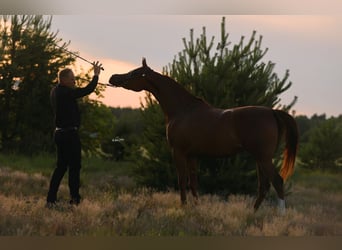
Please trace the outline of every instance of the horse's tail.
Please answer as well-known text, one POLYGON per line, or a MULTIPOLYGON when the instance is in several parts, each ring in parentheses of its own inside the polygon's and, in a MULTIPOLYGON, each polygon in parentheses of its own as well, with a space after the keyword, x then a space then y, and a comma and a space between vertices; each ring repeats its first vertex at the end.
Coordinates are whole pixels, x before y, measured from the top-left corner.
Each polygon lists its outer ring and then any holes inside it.
POLYGON ((283 155, 284 157, 282 166, 280 170, 280 174, 284 181, 290 176, 291 176, 294 170, 294 166, 297 152, 298 144, 298 137, 299 139, 297 124, 293 117, 287 113, 283 111, 279 110, 273 110, 278 123, 279 133, 279 141, 284 134, 285 136, 285 147, 283 155))

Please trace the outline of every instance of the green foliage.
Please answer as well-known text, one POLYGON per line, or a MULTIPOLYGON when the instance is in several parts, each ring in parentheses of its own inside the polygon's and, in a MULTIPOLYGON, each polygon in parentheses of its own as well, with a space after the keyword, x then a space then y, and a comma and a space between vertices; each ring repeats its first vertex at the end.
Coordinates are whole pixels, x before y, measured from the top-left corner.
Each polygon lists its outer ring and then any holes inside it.
POLYGON ((319 115, 315 114, 310 118, 308 118, 308 117, 304 115, 296 116, 295 119, 298 127, 300 143, 307 143, 310 137, 310 131, 318 126, 322 123, 326 121, 326 119, 327 119, 325 114, 319 115))
POLYGON ((82 143, 82 148, 83 152, 89 155, 90 154, 102 155, 103 151, 101 150, 101 146, 102 142, 108 140, 114 132, 116 122, 115 118, 112 114, 110 108, 104 105, 97 101, 91 100, 88 98, 84 98, 80 105, 80 111, 82 114, 82 125, 80 129, 80 135, 82 143))
POLYGON ((112 130, 108 131, 106 137, 101 142, 101 151, 106 154, 106 158, 113 159, 117 160, 130 159, 132 152, 134 153, 138 143, 140 136, 142 132, 143 128, 141 113, 141 109, 123 108, 110 108, 111 114, 115 122, 112 130))
MULTIPOLYGON (((54 124, 53 113, 50 102, 50 93, 51 89, 57 81, 57 75, 60 68, 69 67, 74 63, 75 59, 68 51, 67 46, 70 45, 57 37, 58 32, 50 32, 52 17, 48 18, 41 16, 14 16, 0 16, 0 134, 0 150, 6 152, 20 152, 30 154, 54 150, 53 136, 54 124)), ((81 101, 82 117, 81 139, 85 153, 97 153, 103 140, 112 133, 115 124, 110 110, 102 105, 97 101, 91 101, 88 97, 81 101)), ((89 72, 82 72, 75 77, 90 80, 89 72)), ((104 87, 99 85, 95 91, 97 96, 101 96, 104 87)))
POLYGON ((294 183, 308 189, 316 189, 323 193, 342 194, 342 177, 341 172, 322 171, 321 169, 304 168, 300 167, 296 172, 294 176, 294 183))
POLYGON ((46 176, 50 177, 51 173, 51 170, 55 167, 56 159, 55 155, 50 154, 46 153, 37 154, 33 156, 28 156, 20 154, 15 154, 9 153, 11 154, 5 153, 7 154, 0 153, 0 158, 1 168, 9 168, 15 170, 22 171, 29 174, 40 173, 46 176))
MULTIPOLYGON (((261 48, 262 37, 256 38, 255 30, 246 44, 243 36, 239 43, 231 48, 225 28, 225 21, 223 17, 221 25, 221 40, 215 45, 213 36, 210 41, 207 41, 205 26, 200 37, 195 40, 193 30, 190 30, 190 40, 183 39, 185 49, 176 55, 173 62, 164 68, 163 72, 176 80, 194 95, 202 98, 215 107, 224 108, 229 108, 246 105, 260 105, 290 110, 296 101, 296 97, 289 105, 281 105, 279 95, 286 91, 292 83, 288 82, 289 72, 287 71, 281 80, 273 71, 275 64, 271 62, 265 63, 261 61, 267 51, 261 48)), ((143 117, 145 124, 145 128, 142 138, 143 153, 138 154, 137 164, 138 168, 137 174, 141 184, 157 188, 164 189, 171 184, 175 183, 175 170, 171 163, 170 151, 165 138, 165 121, 160 107, 155 99, 151 95, 147 95, 146 104, 143 108, 143 117)), ((244 154, 226 159, 201 159, 199 172, 200 186, 203 192, 214 192, 225 193, 229 192, 240 193, 253 192, 256 188, 255 162, 249 155, 244 154)))
MULTIPOLYGON (((268 49, 263 51, 261 47, 262 39, 262 35, 256 40, 256 31, 253 32, 247 44, 244 43, 245 38, 242 36, 240 42, 229 49, 230 42, 228 40, 229 35, 225 29, 225 19, 223 18, 221 25, 221 40, 216 46, 216 51, 212 51, 214 46, 214 36, 208 44, 206 34, 206 30, 204 26, 202 36, 194 40, 193 30, 190 30, 190 42, 183 38, 185 49, 181 52, 178 55, 168 67, 164 67, 164 72, 172 77, 189 90, 193 94, 202 98, 215 107, 224 108, 228 108, 246 105, 262 105, 271 107, 275 107, 281 101, 279 95, 288 89, 293 83, 288 82, 289 72, 287 71, 281 80, 273 71, 275 64, 269 61, 267 64, 261 61, 268 49)), ((286 106, 280 106, 277 107, 289 110, 294 104, 296 97, 292 103, 286 106)))
MULTIPOLYGON (((53 146, 52 140, 53 120, 50 103, 49 96, 52 83, 56 81, 57 73, 60 67, 68 65, 74 61, 62 48, 56 48, 55 44, 60 41, 57 37, 57 33, 50 32, 52 18, 47 19, 40 16, 15 16, 1 16, 0 21, 0 110, 1 115, 0 122, 0 131, 1 149, 5 151, 20 151, 30 153, 40 150, 50 150, 53 146)), ((66 44, 62 45, 65 49, 66 44)))
POLYGON ((219 194, 225 197, 232 193, 234 194, 243 193, 255 193, 257 185, 256 180, 255 161, 249 154, 245 153, 241 153, 240 155, 223 158, 201 158, 199 166, 199 181, 201 190, 206 193, 212 193, 219 194))
POLYGON ((142 112, 142 117, 144 124, 144 130, 140 138, 140 142, 135 150, 136 154, 132 155, 132 160, 136 163, 136 167, 134 170, 134 175, 138 185, 146 186, 161 190, 165 190, 170 187, 172 188, 177 186, 177 182, 176 171, 172 163, 172 159, 168 145, 165 136, 165 119, 161 112, 160 106, 155 104, 153 106, 151 101, 142 112))
POLYGON ((342 116, 336 118, 330 118, 326 120, 322 121, 317 125, 307 132, 307 140, 303 142, 299 154, 301 161, 302 165, 308 168, 314 169, 329 170, 334 170, 336 171, 340 169, 339 162, 342 158, 342 116))

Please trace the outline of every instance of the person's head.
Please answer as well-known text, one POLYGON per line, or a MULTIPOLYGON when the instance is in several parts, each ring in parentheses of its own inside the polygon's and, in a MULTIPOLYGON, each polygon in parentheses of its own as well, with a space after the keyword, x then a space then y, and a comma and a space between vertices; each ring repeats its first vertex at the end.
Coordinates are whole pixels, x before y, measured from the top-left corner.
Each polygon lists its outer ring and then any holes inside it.
POLYGON ((75 78, 74 74, 72 70, 68 68, 65 68, 59 72, 58 79, 60 84, 69 87, 74 87, 75 85, 75 78))

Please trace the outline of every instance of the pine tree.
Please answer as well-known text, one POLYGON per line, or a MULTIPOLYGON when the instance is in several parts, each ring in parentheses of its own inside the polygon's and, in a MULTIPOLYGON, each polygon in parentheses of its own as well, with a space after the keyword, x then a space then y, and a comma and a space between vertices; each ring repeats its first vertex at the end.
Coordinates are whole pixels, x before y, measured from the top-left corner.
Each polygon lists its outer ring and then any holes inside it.
MULTIPOLYGON (((194 39, 194 30, 190 30, 190 40, 183 39, 184 50, 178 54, 170 64, 163 69, 163 73, 173 78, 193 94, 202 98, 212 105, 219 108, 230 108, 247 105, 259 105, 290 110, 295 103, 296 98, 288 105, 281 105, 279 95, 289 89, 292 83, 288 81, 289 75, 287 70, 282 80, 273 72, 275 64, 271 62, 265 63, 261 61, 267 51, 261 49, 262 37, 256 38, 255 30, 246 44, 243 36, 239 43, 231 48, 225 28, 225 17, 221 24, 221 41, 215 46, 213 36, 208 43, 205 26, 200 38, 194 39)), ((141 184, 151 186, 155 188, 164 189, 171 185, 176 183, 176 175, 165 137, 165 125, 163 115, 158 104, 151 95, 147 95, 146 104, 143 108, 143 114, 146 129, 142 136, 142 143, 145 154, 140 154, 137 160, 137 173, 141 184)), ((240 155, 223 159, 208 159, 204 158, 200 160, 199 177, 200 187, 203 192, 230 193, 252 192, 256 190, 256 182, 255 161, 247 154, 240 155)))
POLYGON ((51 138, 51 133, 53 129, 53 120, 49 96, 51 88, 56 80, 57 73, 60 68, 72 63, 75 60, 68 54, 64 50, 68 44, 64 43, 60 49, 55 45, 62 40, 57 38, 57 33, 50 32, 52 17, 48 18, 41 16, 15 16, 2 16, 0 20, 0 56, 1 60, 0 75, 0 108, 1 118, 0 122, 1 146, 2 150, 7 151, 18 150, 28 152, 33 152, 37 150, 46 150, 53 145, 51 138))
MULTIPOLYGON (((50 100, 50 90, 57 82, 58 71, 65 67, 74 67, 75 58, 67 48, 69 44, 57 37, 58 33, 50 30, 53 17, 44 17, 39 15, 27 16, 1 16, 0 21, 0 122, 0 151, 12 151, 32 154, 37 152, 54 150, 54 144, 52 138, 52 134, 54 127, 52 110, 50 100)), ((113 128, 114 121, 109 108, 102 105, 97 101, 84 98, 79 102, 85 118, 81 128, 80 134, 84 150, 89 153, 96 152, 105 136, 109 136, 113 128)), ((83 78, 90 81, 90 74, 82 72, 76 75, 76 79, 83 78)), ((103 87, 99 86, 95 92, 100 97, 103 87)), ((87 81, 78 81, 78 85, 88 82, 87 81)))

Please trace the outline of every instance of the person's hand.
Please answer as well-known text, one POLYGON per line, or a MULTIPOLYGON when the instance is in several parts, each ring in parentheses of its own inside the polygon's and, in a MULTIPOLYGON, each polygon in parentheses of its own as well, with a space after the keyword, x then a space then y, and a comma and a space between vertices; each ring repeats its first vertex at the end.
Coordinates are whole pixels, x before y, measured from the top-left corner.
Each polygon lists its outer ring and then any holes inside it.
POLYGON ((102 66, 102 65, 98 60, 95 64, 95 62, 93 63, 94 69, 94 75, 98 76, 100 73, 102 66))

